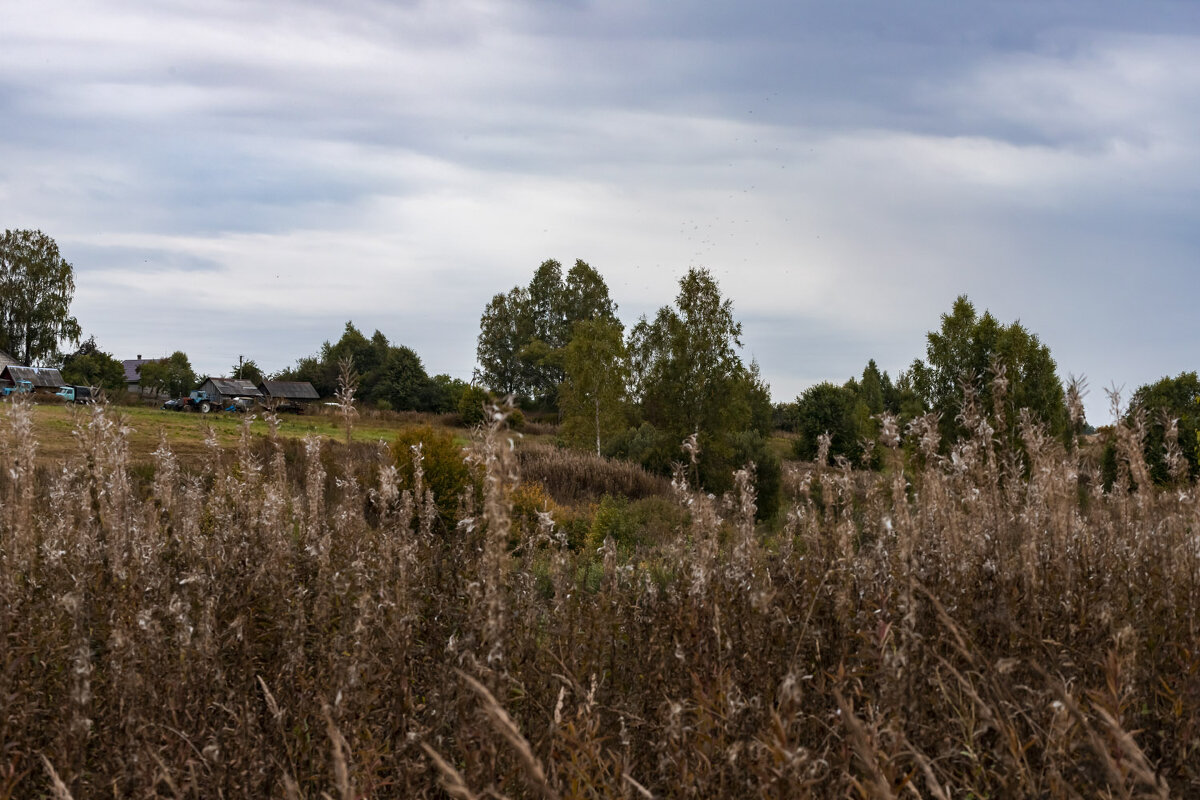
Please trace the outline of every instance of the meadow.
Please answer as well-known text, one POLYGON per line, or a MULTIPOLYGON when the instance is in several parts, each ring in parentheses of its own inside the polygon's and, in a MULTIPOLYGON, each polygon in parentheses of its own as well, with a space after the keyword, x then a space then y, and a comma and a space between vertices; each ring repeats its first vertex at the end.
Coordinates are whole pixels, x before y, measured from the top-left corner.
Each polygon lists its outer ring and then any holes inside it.
POLYGON ((1117 425, 1118 479, 1107 489, 1087 448, 1054 440, 1026 416, 1014 437, 995 430, 969 404, 961 419, 970 436, 943 447, 933 417, 902 430, 883 417, 884 470, 863 473, 844 460, 787 464, 784 511, 767 523, 755 523, 754 472, 739 471, 731 494, 717 498, 687 485, 687 450, 671 482, 625 464, 516 439, 498 408, 462 449, 467 477, 449 515, 427 487, 448 470, 443 450, 392 447, 398 427, 360 418, 349 443, 335 420, 168 417, 166 433, 147 412, 100 406, 73 412, 13 402, 0 415, 0 797, 566 798, 605 797, 1115 798, 1193 796, 1200 792, 1200 500, 1184 469, 1161 488, 1149 480, 1138 422, 1117 425))

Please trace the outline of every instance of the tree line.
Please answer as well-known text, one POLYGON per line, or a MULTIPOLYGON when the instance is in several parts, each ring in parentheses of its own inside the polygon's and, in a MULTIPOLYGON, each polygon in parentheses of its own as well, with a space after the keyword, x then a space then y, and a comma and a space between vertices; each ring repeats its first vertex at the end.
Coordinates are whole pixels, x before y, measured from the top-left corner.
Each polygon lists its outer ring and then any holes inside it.
MULTIPOLYGON (((689 479, 716 492, 730 487, 732 470, 751 462, 757 465, 761 507, 769 509, 778 486, 779 457, 768 441, 774 429, 792 433, 790 456, 810 460, 820 454, 878 467, 878 439, 883 422, 902 428, 921 418, 932 419, 945 447, 965 433, 967 424, 986 424, 994 435, 1017 441, 1022 412, 1068 444, 1082 429, 1082 421, 1072 425, 1067 405, 1080 402, 1062 382, 1048 346, 1018 322, 1005 324, 961 295, 926 339, 926 353, 892 378, 871 359, 860 374, 841 384, 825 382, 810 387, 793 401, 774 404, 756 363, 741 360, 742 326, 711 272, 697 267, 684 274, 674 301, 625 330, 602 274, 580 259, 564 272, 560 261, 546 260, 536 268, 528 284, 494 295, 482 313, 476 351, 478 370, 470 382, 444 374, 429 376, 417 352, 376 331, 368 338, 348 320, 339 339, 270 378, 309 381, 323 397, 335 393, 341 363, 351 363, 357 373, 359 399, 375 408, 443 413, 455 411, 476 420, 488 395, 511 397, 527 411, 555 417, 563 444, 631 460, 663 473, 682 463, 689 479)), ((6 230, 0 241, 0 347, 23 363, 59 366, 67 383, 124 389, 123 365, 83 333, 69 309, 75 289, 74 270, 52 238, 38 230, 6 230)), ((1137 388, 1122 415, 1142 428, 1151 477, 1159 483, 1199 472, 1200 382, 1193 371, 1137 388)), ((185 394, 200 381, 183 351, 141 366, 142 385, 170 395, 185 394)), ((253 360, 239 362, 230 373, 257 382, 268 377, 253 360)), ((1104 451, 1106 481, 1119 478, 1113 446, 1104 451)))

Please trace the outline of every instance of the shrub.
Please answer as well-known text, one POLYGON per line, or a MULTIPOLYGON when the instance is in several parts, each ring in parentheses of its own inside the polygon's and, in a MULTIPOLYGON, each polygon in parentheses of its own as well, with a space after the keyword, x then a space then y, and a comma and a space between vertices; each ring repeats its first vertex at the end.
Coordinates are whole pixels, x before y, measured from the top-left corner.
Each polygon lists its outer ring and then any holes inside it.
POLYGON ((413 449, 419 444, 421 449, 424 484, 432 492, 441 518, 448 526, 454 523, 460 495, 473 486, 472 472, 464 461, 464 450, 451 433, 443 429, 436 429, 430 426, 403 428, 397 435, 393 443, 393 452, 399 472, 401 488, 411 490, 414 484, 413 449))
POLYGON ((629 502, 626 498, 604 495, 595 511, 588 533, 587 546, 593 553, 602 545, 607 538, 611 538, 617 545, 626 548, 635 544, 638 532, 636 521, 630 511, 629 502))
POLYGON ((553 519, 557 519, 558 506, 540 482, 527 480, 520 483, 511 493, 510 498, 512 505, 512 517, 515 524, 523 528, 525 532, 532 532, 538 530, 540 523, 539 513, 549 513, 553 519))
POLYGON ((669 474, 672 463, 681 460, 680 442, 672 441, 671 437, 655 428, 650 422, 645 422, 636 428, 631 428, 612 438, 605 449, 605 455, 639 464, 648 471, 660 474, 669 474))
POLYGON ((756 431, 746 431, 734 437, 735 464, 746 465, 752 462, 755 464, 755 484, 757 509, 756 516, 760 521, 773 517, 780 507, 782 478, 782 467, 780 459, 769 447, 765 438, 756 431))
POLYGON ((472 427, 482 424, 486 419, 485 406, 490 400, 490 394, 480 386, 471 386, 463 389, 457 404, 457 411, 462 422, 465 426, 472 427))

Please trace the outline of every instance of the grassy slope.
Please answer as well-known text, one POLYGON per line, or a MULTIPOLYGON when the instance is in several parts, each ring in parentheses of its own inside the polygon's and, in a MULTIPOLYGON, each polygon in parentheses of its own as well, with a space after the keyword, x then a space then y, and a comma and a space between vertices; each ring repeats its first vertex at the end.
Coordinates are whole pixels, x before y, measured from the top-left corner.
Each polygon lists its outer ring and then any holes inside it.
MULTIPOLYGON (((215 413, 205 415, 167 411, 138 406, 121 406, 113 408, 127 429, 131 458, 135 463, 148 460, 163 435, 175 453, 183 459, 203 456, 206 452, 205 439, 210 428, 223 448, 233 448, 236 444, 239 430, 246 418, 241 414, 215 413)), ((45 404, 34 406, 39 465, 51 465, 75 457, 79 448, 73 433, 77 425, 85 423, 91 412, 88 407, 45 404)), ((299 415, 280 415, 279 435, 288 438, 302 438, 311 434, 326 438, 342 440, 345 434, 339 418, 331 414, 299 415)), ((359 418, 355 420, 353 438, 357 441, 391 441, 399 430, 416 422, 417 418, 393 416, 386 418, 359 418)), ((258 415, 250 423, 252 432, 262 435, 267 434, 268 424, 258 415)), ((466 442, 465 432, 460 429, 455 433, 466 442)), ((431 416, 427 421, 437 424, 431 416)))

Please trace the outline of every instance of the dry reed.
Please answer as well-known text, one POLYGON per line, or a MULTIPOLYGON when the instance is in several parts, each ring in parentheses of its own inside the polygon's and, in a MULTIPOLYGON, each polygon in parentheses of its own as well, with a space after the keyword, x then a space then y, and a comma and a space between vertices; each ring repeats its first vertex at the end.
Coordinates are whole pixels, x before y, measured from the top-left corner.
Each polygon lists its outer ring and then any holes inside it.
MULTIPOLYGON (((692 491, 681 468, 673 494, 687 510, 672 536, 622 552, 609 539, 598 548, 572 549, 547 521, 535 531, 512 525, 510 495, 521 478, 498 410, 473 449, 487 476, 481 497, 465 497, 458 527, 435 528, 416 453, 417 493, 399 490, 393 458, 378 446, 243 437, 233 452, 215 448, 203 463, 183 463, 161 443, 148 481, 133 482, 119 412, 102 406, 77 416, 78 457, 53 470, 33 469, 36 433, 19 399, 0 422, 0 797, 262 797, 1123 797, 1193 796, 1200 790, 1200 497, 1182 475, 1165 491, 1147 481, 1139 421, 1117 426, 1123 465, 1111 492, 1079 449, 1065 450, 1027 417, 1001 436, 971 402, 959 419, 972 435, 942 450, 934 417, 915 422, 903 442, 893 420, 882 421, 885 473, 874 476, 822 460, 790 476, 791 504, 781 531, 755 528, 752 475, 738 475, 734 496, 718 499, 692 491)), ((672 491, 606 462, 536 448, 522 458, 521 471, 567 496, 672 491)))

